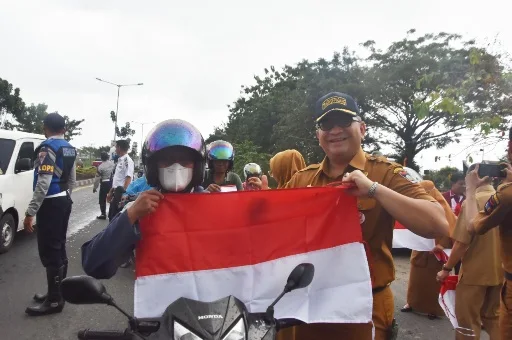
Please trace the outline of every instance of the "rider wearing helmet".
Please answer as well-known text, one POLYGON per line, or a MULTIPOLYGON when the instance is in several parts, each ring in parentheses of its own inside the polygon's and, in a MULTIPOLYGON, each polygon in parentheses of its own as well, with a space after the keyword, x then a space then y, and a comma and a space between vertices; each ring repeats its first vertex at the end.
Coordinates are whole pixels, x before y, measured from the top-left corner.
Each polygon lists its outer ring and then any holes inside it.
POLYGON ((266 177, 263 173, 261 168, 258 164, 254 163, 249 163, 244 166, 243 172, 245 180, 243 183, 243 189, 248 191, 261 190, 262 186, 263 181, 268 187, 268 182, 266 177))
POLYGON ((237 191, 243 190, 241 179, 236 173, 232 172, 235 153, 233 147, 229 142, 219 140, 213 142, 208 145, 208 170, 202 185, 208 192, 221 192, 223 187, 231 187, 236 186, 237 191))
POLYGON ((115 216, 105 230, 101 232, 91 240, 82 245, 82 265, 85 273, 96 278, 104 279, 112 277, 116 272, 119 265, 129 259, 136 244, 141 237, 138 225, 138 220, 155 210, 163 197, 162 193, 170 192, 181 193, 204 192, 200 185, 203 180, 206 150, 204 140, 199 130, 189 123, 178 119, 170 119, 160 123, 151 130, 146 139, 142 151, 142 160, 146 174, 147 182, 153 189, 140 193, 135 201, 127 203, 122 212, 115 216))

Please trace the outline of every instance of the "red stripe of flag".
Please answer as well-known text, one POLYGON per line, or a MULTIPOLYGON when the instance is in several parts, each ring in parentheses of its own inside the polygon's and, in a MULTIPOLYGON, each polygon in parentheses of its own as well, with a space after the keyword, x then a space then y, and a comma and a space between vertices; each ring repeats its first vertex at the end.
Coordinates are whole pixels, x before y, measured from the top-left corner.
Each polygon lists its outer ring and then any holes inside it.
POLYGON ((333 247, 354 242, 362 242, 356 198, 346 195, 344 188, 330 188, 329 187, 285 190, 255 191, 209 194, 168 194, 155 213, 141 221, 140 226, 142 238, 137 248, 137 276, 228 268, 256 264, 284 257, 333 247))

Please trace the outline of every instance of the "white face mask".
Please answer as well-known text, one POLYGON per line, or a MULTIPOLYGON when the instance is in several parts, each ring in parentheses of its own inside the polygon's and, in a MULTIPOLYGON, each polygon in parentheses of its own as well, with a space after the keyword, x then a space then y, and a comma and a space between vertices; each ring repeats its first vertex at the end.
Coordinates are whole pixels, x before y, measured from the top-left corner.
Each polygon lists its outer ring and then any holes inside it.
POLYGON ((193 168, 188 168, 181 166, 178 162, 166 168, 158 168, 159 177, 159 181, 163 189, 174 192, 179 192, 185 189, 189 185, 192 180, 193 176, 193 168))

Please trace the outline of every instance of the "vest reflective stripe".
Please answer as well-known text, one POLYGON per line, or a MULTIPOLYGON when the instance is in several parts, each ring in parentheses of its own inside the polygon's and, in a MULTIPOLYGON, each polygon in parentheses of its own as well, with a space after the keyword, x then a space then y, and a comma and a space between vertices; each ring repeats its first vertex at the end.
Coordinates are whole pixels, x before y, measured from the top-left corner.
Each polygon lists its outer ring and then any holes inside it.
POLYGON ((34 182, 33 187, 35 188, 37 181, 39 168, 41 160, 37 157, 42 147, 47 148, 47 155, 53 163, 54 168, 51 183, 46 196, 50 196, 58 194, 68 189, 68 181, 70 173, 76 159, 76 149, 63 139, 48 139, 42 143, 36 150, 36 158, 34 174, 34 182))

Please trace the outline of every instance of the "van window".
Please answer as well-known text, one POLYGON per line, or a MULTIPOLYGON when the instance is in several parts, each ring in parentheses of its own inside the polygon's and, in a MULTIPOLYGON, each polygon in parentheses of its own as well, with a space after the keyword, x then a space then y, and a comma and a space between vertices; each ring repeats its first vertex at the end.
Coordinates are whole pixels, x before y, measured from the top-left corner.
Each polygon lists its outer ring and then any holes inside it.
POLYGON ((17 160, 25 158, 28 158, 32 160, 32 162, 35 161, 34 147, 34 143, 32 142, 24 142, 21 146, 18 155, 17 160))
POLYGON ((0 138, 0 175, 5 174, 14 149, 15 145, 15 141, 10 139, 4 139, 0 138))

